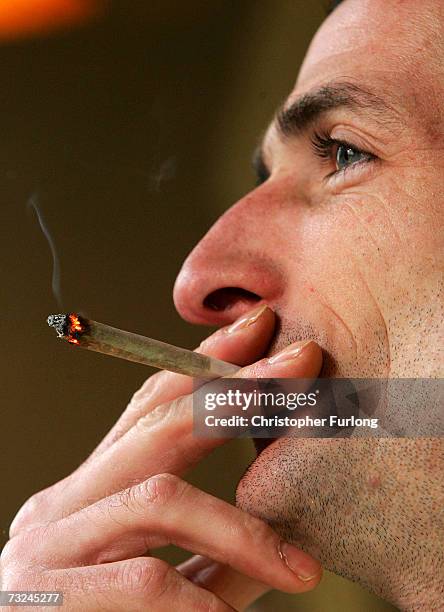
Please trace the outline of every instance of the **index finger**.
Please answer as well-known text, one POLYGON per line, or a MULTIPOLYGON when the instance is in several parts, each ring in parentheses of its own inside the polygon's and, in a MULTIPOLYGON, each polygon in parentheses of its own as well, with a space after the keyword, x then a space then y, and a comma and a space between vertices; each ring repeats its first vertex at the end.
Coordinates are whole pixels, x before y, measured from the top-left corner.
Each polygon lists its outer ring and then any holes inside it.
MULTIPOLYGON (((181 475, 219 445, 226 443, 228 439, 196 437, 193 433, 193 395, 188 395, 157 407, 138 421, 127 433, 94 460, 83 466, 82 470, 64 481, 56 495, 51 490, 38 494, 37 498, 21 511, 13 523, 11 535, 27 523, 34 524, 56 520, 98 500, 162 472, 181 475)), ((247 378, 298 378, 311 379, 317 376, 321 368, 322 354, 320 347, 315 342, 307 342, 288 360, 275 362, 265 359, 242 369, 238 375, 247 378)))
MULTIPOLYGON (((265 303, 244 314, 231 325, 218 330, 203 341, 196 351, 218 359, 238 365, 242 367, 259 359, 266 350, 270 342, 275 325, 275 316, 273 312, 265 303)), ((191 377, 166 371, 161 371, 148 378, 142 386, 134 395, 125 411, 104 439, 86 461, 89 461, 104 451, 124 434, 143 416, 147 414, 157 406, 171 401, 180 396, 190 394, 193 388, 193 381, 191 377)))
MULTIPOLYGON (((34 495, 23 505, 10 527, 11 536, 18 531, 21 525, 32 523, 45 517, 49 520, 67 513, 64 501, 70 499, 69 511, 83 507, 88 499, 95 500, 116 490, 116 482, 121 484, 120 489, 125 488, 131 479, 131 473, 138 473, 140 468, 135 457, 133 467, 127 464, 131 457, 131 451, 122 459, 120 455, 115 470, 121 470, 122 464, 127 467, 127 475, 122 482, 111 475, 108 485, 104 476, 114 469, 114 459, 108 451, 130 432, 132 428, 159 405, 166 404, 178 397, 186 395, 192 391, 193 381, 192 377, 162 371, 149 378, 134 396, 128 407, 114 426, 95 450, 73 473, 57 483, 34 495), (98 473, 98 482, 103 483, 104 494, 98 493, 93 484, 91 494, 80 496, 91 473, 98 473), (77 489, 79 494, 77 501, 72 497, 77 489), (105 472, 101 469, 105 458, 105 472), (73 494, 68 496, 68 490, 73 494)), ((263 354, 269 345, 275 325, 275 314, 266 304, 262 305, 246 313, 230 326, 218 330, 203 342, 197 350, 209 355, 241 366, 253 362, 263 354)), ((151 456, 157 454, 157 444, 152 444, 151 456)), ((151 473, 152 465, 145 467, 147 478, 151 473)), ((148 446, 145 450, 145 458, 150 451, 148 446)), ((174 441, 170 433, 170 444, 174 441)), ((133 481, 137 478, 134 474, 133 481)))

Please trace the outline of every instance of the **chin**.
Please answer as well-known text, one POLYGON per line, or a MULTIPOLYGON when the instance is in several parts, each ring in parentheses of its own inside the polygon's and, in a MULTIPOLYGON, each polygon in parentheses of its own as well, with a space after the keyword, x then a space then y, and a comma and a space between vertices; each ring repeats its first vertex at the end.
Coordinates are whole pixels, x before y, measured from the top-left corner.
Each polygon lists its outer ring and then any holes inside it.
POLYGON ((236 491, 236 506, 254 516, 268 523, 283 539, 295 543, 311 554, 319 558, 318 544, 301 520, 314 512, 321 515, 321 510, 314 505, 307 507, 307 501, 320 497, 317 482, 317 473, 319 469, 319 462, 323 462, 324 457, 330 454, 329 444, 337 440, 287 437, 275 439, 254 439, 258 455, 240 479, 236 491))
MULTIPOLYGON (((287 456, 291 455, 291 446, 296 440, 292 438, 280 438, 274 439, 258 438, 253 440, 256 448, 257 457, 250 465, 239 482, 236 491, 236 505, 245 511, 267 522, 284 537, 285 533, 285 520, 287 513, 288 493, 285 480, 286 469, 282 469, 281 458, 282 454, 287 456)), ((287 468, 291 466, 287 463, 287 468)))

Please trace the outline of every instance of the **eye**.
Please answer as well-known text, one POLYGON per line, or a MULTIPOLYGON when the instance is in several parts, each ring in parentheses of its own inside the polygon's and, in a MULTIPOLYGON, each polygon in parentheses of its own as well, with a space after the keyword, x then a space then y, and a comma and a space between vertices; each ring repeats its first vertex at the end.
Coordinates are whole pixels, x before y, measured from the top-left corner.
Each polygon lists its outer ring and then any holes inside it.
POLYGON ((336 154, 336 169, 341 170, 346 167, 352 164, 368 159, 369 155, 358 150, 347 144, 338 144, 336 154))
POLYGON ((350 167, 356 164, 368 163, 376 159, 374 155, 368 152, 362 150, 350 143, 332 138, 328 134, 314 133, 311 139, 312 144, 315 154, 336 167, 332 174, 344 172, 350 167))

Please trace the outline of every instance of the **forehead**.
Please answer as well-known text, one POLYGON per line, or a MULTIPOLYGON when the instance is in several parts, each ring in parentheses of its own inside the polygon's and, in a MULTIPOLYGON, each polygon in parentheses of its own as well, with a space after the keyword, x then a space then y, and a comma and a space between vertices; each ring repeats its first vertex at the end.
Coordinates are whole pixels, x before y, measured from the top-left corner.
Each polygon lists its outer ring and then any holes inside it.
POLYGON ((424 0, 420 2, 413 0, 346 0, 325 21, 315 36, 308 51, 289 101, 333 78, 344 79, 364 85, 377 93, 389 95, 394 107, 405 111, 406 117, 416 113, 422 117, 432 116, 436 119, 435 100, 439 113, 442 113, 441 102, 444 91, 444 75, 442 66, 443 44, 444 2, 440 0, 424 0))

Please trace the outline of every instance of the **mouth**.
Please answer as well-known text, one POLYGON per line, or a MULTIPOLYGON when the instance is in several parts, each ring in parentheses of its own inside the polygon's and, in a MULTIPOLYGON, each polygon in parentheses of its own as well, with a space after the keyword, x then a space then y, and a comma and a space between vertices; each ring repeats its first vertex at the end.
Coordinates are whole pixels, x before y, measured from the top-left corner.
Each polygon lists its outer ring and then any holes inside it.
MULTIPOLYGON (((293 342, 300 340, 311 339, 315 339, 322 347, 323 353, 323 363, 318 378, 330 378, 335 370, 336 363, 329 351, 326 347, 321 345, 320 340, 321 335, 315 332, 314 328, 300 321, 298 325, 293 321, 292 325, 285 324, 280 314, 275 311, 276 321, 274 333, 265 355, 268 358, 274 355, 293 342)), ((256 452, 256 459, 260 456, 265 449, 282 438, 282 434, 275 437, 253 437, 252 440, 254 444, 256 452)), ((285 417, 285 411, 280 415, 285 417)))

